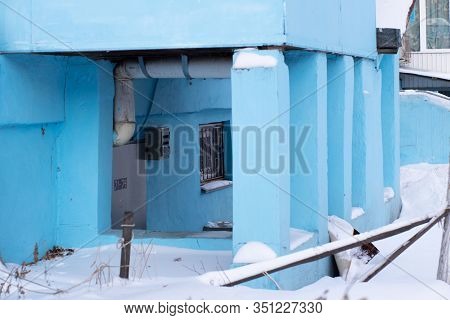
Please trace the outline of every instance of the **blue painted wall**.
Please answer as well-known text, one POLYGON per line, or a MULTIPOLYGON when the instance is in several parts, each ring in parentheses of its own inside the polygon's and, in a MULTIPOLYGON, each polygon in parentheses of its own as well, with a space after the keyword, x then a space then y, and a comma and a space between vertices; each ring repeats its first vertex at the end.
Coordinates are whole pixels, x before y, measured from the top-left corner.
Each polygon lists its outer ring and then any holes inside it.
POLYGON ((82 58, 72 58, 68 65, 65 101, 66 119, 61 126, 61 133, 57 139, 56 150, 57 165, 56 170, 57 198, 57 214, 58 244, 68 247, 85 245, 100 233, 110 229, 111 209, 112 142, 113 105, 114 89, 112 74, 113 64, 99 61, 95 62, 82 58))
POLYGON ((297 152, 291 154, 292 170, 290 179, 291 189, 291 227, 310 231, 318 233, 320 243, 328 241, 327 226, 328 209, 327 164, 327 56, 324 54, 294 51, 287 53, 287 61, 290 73, 290 115, 291 137, 291 148, 297 152), (300 151, 298 144, 303 134, 308 134, 300 151), (305 165, 302 164, 299 151, 304 157, 305 165))
MULTIPOLYGON (((233 158, 233 217, 234 221, 233 232, 233 249, 235 253, 248 242, 259 241, 270 247, 278 255, 289 253, 290 201, 290 178, 289 131, 290 121, 289 70, 286 64, 284 55, 278 50, 255 51, 252 53, 271 58, 273 62, 270 66, 245 69, 233 68, 232 73, 232 124, 235 128, 232 137, 233 149, 238 151, 233 158), (274 134, 269 134, 274 128, 279 131, 274 134)), ((256 286, 269 286, 267 279, 261 279, 252 284, 256 286)), ((234 60, 239 56, 239 52, 235 53, 234 60)), ((276 280, 280 280, 279 275, 274 275, 276 280)))
POLYGON ((43 57, 27 55, 0 55, 0 86, 1 90, 0 99, 0 126, 27 125, 45 123, 54 123, 64 121, 64 92, 63 87, 65 80, 66 58, 47 56, 43 57))
POLYGON ((58 125, 39 124, 41 125, 29 125, 21 127, 7 127, 0 128, 0 141, 2 148, 0 155, 0 182, 3 187, 0 193, 0 254, 5 261, 21 262, 25 260, 32 261, 34 247, 37 243, 39 251, 43 253, 55 244, 56 237, 55 226, 56 219, 55 212, 55 200, 54 159, 53 155, 55 140, 59 130, 58 125), (42 129, 46 131, 42 136, 42 129))
MULTIPOLYGON (((327 136, 327 79, 328 67, 326 54, 296 51, 286 53, 286 60, 289 67, 290 109, 290 124, 291 136, 290 146, 291 150, 290 199, 290 227, 304 230, 314 233, 313 238, 296 250, 300 250, 312 247, 328 242, 328 204, 327 149, 328 145, 327 136)), ((279 274, 281 287, 293 289, 309 284, 327 274, 330 260, 323 259, 303 266, 297 267, 279 274), (294 274, 302 274, 302 277, 295 277, 294 274)))
POLYGON ((26 259, 32 259, 35 243, 41 254, 55 244, 56 237, 55 174, 55 162, 54 151, 57 137, 60 131, 60 122, 64 120, 64 86, 66 59, 40 56, 16 55, 12 56, 0 56, 0 143, 2 147, 0 154, 0 182, 2 186, 0 193, 0 254, 7 261, 21 262, 26 259))
POLYGON ((355 78, 353 122, 353 141, 352 146, 353 150, 352 167, 352 199, 353 207, 359 207, 364 209, 366 214, 356 220, 352 220, 352 224, 361 232, 387 223, 389 219, 386 217, 384 207, 384 188, 382 127, 381 104, 381 71, 377 70, 377 65, 372 61, 365 59, 360 59, 355 61, 355 78))
POLYGON ((400 125, 401 133, 401 164, 404 165, 425 162, 439 164, 448 163, 448 159, 450 150, 450 102, 448 98, 440 97, 421 92, 405 92, 400 95, 400 99, 401 121, 400 125))
MULTIPOLYGON (((148 126, 168 126, 171 131, 171 154, 168 160, 148 161, 148 179, 147 229, 153 231, 180 232, 199 232, 208 221, 232 221, 233 210, 232 205, 232 187, 206 194, 202 193, 200 187, 200 174, 199 125, 216 122, 229 122, 231 118, 231 85, 230 80, 210 79, 206 80, 162 79, 157 81, 153 80, 135 80, 137 112, 138 121, 141 125, 151 103, 146 97, 154 97, 150 116, 146 124, 148 126)), ((228 142, 225 147, 226 156, 231 159, 231 146, 228 142)))
POLYGON ((377 53, 376 46, 376 27, 375 0, 313 0, 286 0, 286 26, 287 44, 300 48, 317 49, 335 53, 340 53, 368 58, 376 58, 377 53), (355 30, 358 31, 356 36, 355 30))
POLYGON ((79 246, 97 236, 99 232, 109 229, 110 209, 112 114, 113 85, 111 64, 103 62, 93 62, 85 59, 60 57, 23 55, 2 55, 0 59, 0 84, 2 93, 0 99, 0 140, 3 150, 0 154, 0 182, 6 187, 0 194, 0 253, 5 260, 17 262, 28 261, 33 258, 33 246, 37 243, 41 255, 53 245, 79 246))
POLYGON ((6 0, 4 5, 0 5, 0 19, 7 22, 0 31, 0 50, 12 52, 19 51, 79 51, 144 49, 249 46, 267 44, 281 44, 285 42, 283 0, 231 0, 227 1, 215 0, 204 1, 190 0, 177 1, 173 0, 136 0, 125 3, 121 1, 99 0, 95 1, 79 0, 54 1, 50 0, 6 0), (22 18, 32 18, 33 24, 22 18))
POLYGON ((352 201, 352 147, 353 115, 354 61, 352 57, 346 56, 328 56, 328 88, 327 92, 328 104, 327 116, 328 152, 328 200, 329 214, 337 216, 347 220, 351 219, 352 201))
POLYGON ((281 140, 279 136, 274 137, 265 135, 271 126, 276 126, 287 132, 289 127, 289 112, 280 113, 289 109, 289 94, 288 69, 284 61, 284 56, 277 50, 255 52, 264 56, 270 56, 276 61, 276 65, 266 68, 232 69, 232 103, 233 107, 232 120, 232 125, 236 127, 233 131, 233 150, 240 152, 233 157, 233 205, 234 213, 233 245, 235 252, 248 241, 260 241, 271 247, 274 251, 280 254, 286 253, 288 249, 288 238, 290 207, 288 195, 290 191, 289 174, 289 155, 288 151, 289 141, 288 136, 281 140), (271 172, 271 168, 279 161, 280 157, 284 158, 284 166, 280 166, 280 171, 271 172), (261 138, 255 138, 259 133, 261 138), (257 187, 259 192, 253 192, 257 187), (254 130, 251 134, 248 130, 254 130))
POLYGON ((375 0, 315 0, 230 0, 226 1, 216 0, 203 1, 191 0, 176 1, 172 0, 136 0, 127 2, 103 0, 92 1, 80 0, 53 1, 49 0, 6 0, 0 7, 0 19, 5 22, 0 30, 0 50, 7 52, 57 52, 186 48, 243 47, 269 45, 285 45, 372 58, 376 58, 375 25, 375 0), (354 30, 358 30, 358 36, 354 36, 354 30))
POLYGON ((385 188, 392 188, 395 194, 394 198, 385 203, 385 209, 389 214, 390 220, 394 220, 398 218, 401 207, 400 180, 400 122, 399 81, 398 72, 399 70, 398 55, 384 55, 381 59, 380 69, 382 73, 381 104, 382 128, 383 156, 383 162, 384 184, 385 188))

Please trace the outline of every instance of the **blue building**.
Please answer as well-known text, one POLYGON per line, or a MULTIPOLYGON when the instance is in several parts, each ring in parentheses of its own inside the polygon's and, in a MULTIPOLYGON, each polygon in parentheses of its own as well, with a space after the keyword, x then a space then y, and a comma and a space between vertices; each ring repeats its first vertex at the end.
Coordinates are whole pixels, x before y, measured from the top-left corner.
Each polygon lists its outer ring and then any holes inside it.
MULTIPOLYGON (((0 186, 0 254, 5 261, 19 262, 31 260, 36 244, 40 254, 55 245, 66 247, 94 246, 118 241, 121 211, 134 210, 137 223, 147 231, 136 232, 141 241, 202 249, 238 250, 250 242, 262 242, 278 256, 328 242, 328 216, 335 215, 345 219, 361 232, 386 224, 398 216, 401 205, 399 190, 399 110, 398 55, 378 53, 375 8, 375 0, 249 0, 123 1, 99 0, 95 1, 5 0, 0 6, 0 186), (232 221, 232 231, 203 231, 230 225, 208 222, 232 221)), ((298 288, 330 273, 331 260, 323 260, 273 275, 283 288, 298 288)), ((270 281, 261 279, 254 286, 272 287, 270 281)))

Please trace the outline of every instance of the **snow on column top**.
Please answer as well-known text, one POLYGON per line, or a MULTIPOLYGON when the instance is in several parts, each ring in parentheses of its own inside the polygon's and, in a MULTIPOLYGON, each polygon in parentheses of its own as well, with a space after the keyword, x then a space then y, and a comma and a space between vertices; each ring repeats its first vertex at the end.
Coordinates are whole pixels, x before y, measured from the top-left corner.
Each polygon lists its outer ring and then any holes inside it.
POLYGON ((264 68, 272 68, 276 67, 278 63, 276 58, 270 55, 261 54, 258 50, 251 48, 237 50, 237 54, 234 61, 233 69, 243 69, 264 68))
POLYGON ((242 246, 235 255, 234 260, 233 258, 233 263, 255 263, 268 260, 271 260, 277 257, 277 255, 270 247, 263 243, 254 241, 255 242, 249 242, 242 246))

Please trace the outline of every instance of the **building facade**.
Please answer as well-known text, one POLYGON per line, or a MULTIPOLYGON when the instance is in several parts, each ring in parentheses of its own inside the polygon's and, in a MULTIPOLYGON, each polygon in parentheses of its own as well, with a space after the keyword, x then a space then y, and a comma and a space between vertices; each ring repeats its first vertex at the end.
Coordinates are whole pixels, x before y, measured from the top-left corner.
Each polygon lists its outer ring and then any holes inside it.
MULTIPOLYGON (((400 209, 399 176, 400 156, 398 55, 377 53, 375 0, 311 1, 307 0, 151 1, 93 1, 6 0, 0 7, 0 142, 0 254, 4 260, 18 263, 32 259, 35 246, 41 254, 53 246, 81 247, 112 243, 118 240, 122 211, 134 211, 137 225, 144 231, 137 232, 136 241, 209 250, 232 250, 235 255, 247 243, 261 242, 278 256, 328 242, 328 216, 335 215, 345 219, 361 232, 387 224, 398 216, 400 209)), ((301 287, 331 273, 331 261, 327 259, 275 274, 275 279, 285 289, 301 287)), ((273 287, 271 280, 264 279, 254 282, 254 286, 273 287)), ((253 262, 237 261, 233 266, 253 262)))
POLYGON ((450 94, 450 9, 448 0, 414 0, 412 4, 408 18, 408 22, 403 44, 401 59, 401 87, 404 89, 418 89, 423 90, 438 91, 447 95, 450 94))

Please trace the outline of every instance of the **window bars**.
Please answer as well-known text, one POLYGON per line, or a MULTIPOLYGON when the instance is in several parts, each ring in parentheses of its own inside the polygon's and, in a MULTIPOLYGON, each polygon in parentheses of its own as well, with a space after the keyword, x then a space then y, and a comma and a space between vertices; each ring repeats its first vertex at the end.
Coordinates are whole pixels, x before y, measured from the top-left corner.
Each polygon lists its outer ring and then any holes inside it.
POLYGON ((224 177, 224 128, 223 123, 213 123, 211 124, 201 125, 199 133, 200 147, 200 174, 201 184, 203 184, 214 180, 223 179, 224 177))

